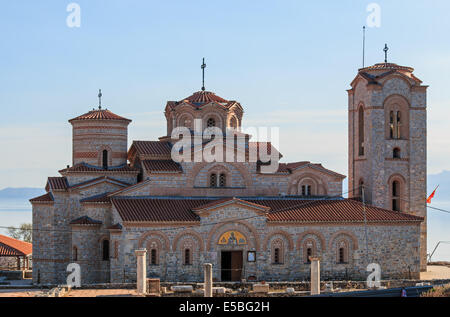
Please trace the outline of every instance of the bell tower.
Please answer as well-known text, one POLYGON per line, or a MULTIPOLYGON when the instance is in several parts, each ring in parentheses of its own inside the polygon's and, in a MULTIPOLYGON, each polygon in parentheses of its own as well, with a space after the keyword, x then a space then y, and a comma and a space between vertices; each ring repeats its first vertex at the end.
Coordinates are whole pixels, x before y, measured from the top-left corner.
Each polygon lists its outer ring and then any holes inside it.
POLYGON ((421 225, 420 251, 420 266, 422 271, 426 270, 426 164, 427 160, 426 139, 426 91, 428 86, 422 85, 422 81, 413 74, 414 69, 387 62, 387 57, 384 63, 379 63, 359 70, 348 91, 349 170, 349 197, 362 198, 362 188, 364 188, 364 198, 366 202, 378 207, 419 216, 425 218, 421 225))

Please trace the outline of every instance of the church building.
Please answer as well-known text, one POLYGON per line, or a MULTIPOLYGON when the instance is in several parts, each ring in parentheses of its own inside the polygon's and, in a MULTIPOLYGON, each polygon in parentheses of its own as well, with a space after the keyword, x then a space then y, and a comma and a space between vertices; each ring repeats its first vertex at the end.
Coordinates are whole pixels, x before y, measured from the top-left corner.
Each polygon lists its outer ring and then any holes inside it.
MULTIPOLYGON (((270 162, 250 159, 253 153, 284 159, 272 143, 253 141, 251 135, 241 132, 244 108, 238 101, 226 99, 203 89, 177 101, 168 101, 164 111, 168 132, 157 140, 136 140, 128 147, 128 128, 130 120, 101 107, 69 120, 72 127, 72 164, 58 171, 60 176, 48 177, 45 195, 31 199, 33 210, 33 282, 37 284, 60 284, 66 281, 68 263, 80 264, 82 284, 107 283, 127 283, 136 281, 136 249, 147 249, 147 275, 166 281, 203 281, 203 263, 212 263, 214 281, 300 281, 310 278, 310 257, 320 257, 322 279, 366 279, 367 265, 374 262, 380 265, 382 278, 416 278, 426 265, 426 88, 410 68, 391 63, 380 63, 359 70, 348 91, 349 180, 348 185, 348 198, 343 198, 342 183, 345 176, 316 163, 305 161, 279 163, 276 169, 268 173, 264 169, 270 162), (171 132, 176 128, 184 128, 190 133, 184 140, 197 137, 195 123, 232 135, 233 144, 227 139, 223 146, 224 152, 238 154, 245 159, 231 161, 175 160, 173 153, 178 141, 171 132)), ((200 151, 208 149, 213 139, 200 139, 200 151)), ((293 139, 291 146, 301 151, 302 146, 293 139)), ((192 157, 198 153, 194 146, 192 157)), ((191 148, 182 148, 183 153, 191 148)))

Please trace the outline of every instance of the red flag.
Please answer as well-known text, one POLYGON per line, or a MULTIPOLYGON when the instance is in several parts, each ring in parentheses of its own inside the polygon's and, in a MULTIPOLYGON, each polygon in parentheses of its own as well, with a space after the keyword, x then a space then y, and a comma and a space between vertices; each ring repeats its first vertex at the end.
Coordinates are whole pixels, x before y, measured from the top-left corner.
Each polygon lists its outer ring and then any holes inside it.
POLYGON ((439 186, 440 185, 438 185, 427 199, 427 203, 430 204, 431 202, 431 200, 434 196, 436 191, 439 186))

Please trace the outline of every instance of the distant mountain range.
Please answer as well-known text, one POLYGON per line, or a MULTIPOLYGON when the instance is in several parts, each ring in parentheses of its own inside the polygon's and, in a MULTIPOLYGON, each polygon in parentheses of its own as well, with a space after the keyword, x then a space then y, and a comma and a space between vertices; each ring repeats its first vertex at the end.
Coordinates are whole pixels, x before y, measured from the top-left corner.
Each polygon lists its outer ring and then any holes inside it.
POLYGON ((435 189, 438 184, 440 186, 436 192, 435 199, 441 201, 450 201, 450 171, 444 171, 440 173, 428 175, 427 184, 428 190, 427 188, 428 196, 435 189))
POLYGON ((26 187, 22 188, 7 188, 0 190, 0 199, 23 199, 27 200, 45 193, 45 190, 41 188, 31 188, 26 187))

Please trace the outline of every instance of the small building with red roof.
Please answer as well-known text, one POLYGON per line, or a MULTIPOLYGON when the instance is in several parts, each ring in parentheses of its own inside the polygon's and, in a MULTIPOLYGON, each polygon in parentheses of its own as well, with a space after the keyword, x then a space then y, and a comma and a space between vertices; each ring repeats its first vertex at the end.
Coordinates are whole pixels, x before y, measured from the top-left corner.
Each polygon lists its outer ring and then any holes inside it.
POLYGON ((7 236, 0 234, 0 270, 28 270, 30 267, 30 262, 32 254, 32 244, 28 242, 23 241, 7 236))

